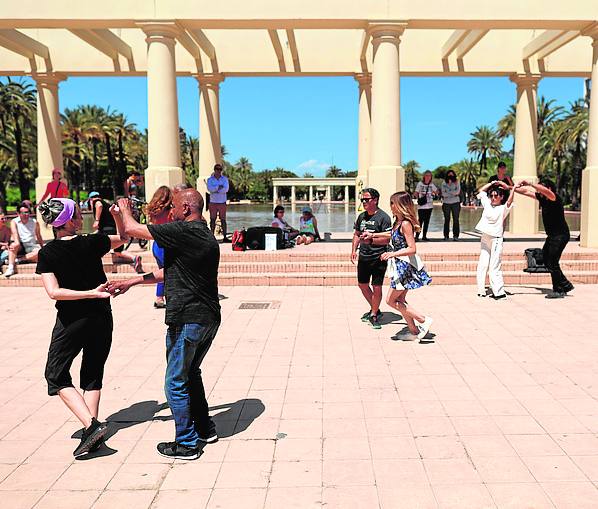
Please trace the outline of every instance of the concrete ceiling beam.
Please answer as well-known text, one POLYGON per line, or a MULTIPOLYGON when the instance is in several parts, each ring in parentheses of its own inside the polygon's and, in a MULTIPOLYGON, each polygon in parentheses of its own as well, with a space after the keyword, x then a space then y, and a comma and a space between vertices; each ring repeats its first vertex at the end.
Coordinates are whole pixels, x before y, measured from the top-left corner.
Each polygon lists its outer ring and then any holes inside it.
POLYGON ((271 41, 278 63, 280 72, 286 73, 286 67, 283 50, 277 30, 273 29, 269 29, 268 32, 271 41))
POLYGON ((294 70, 296 72, 301 72, 301 68, 299 56, 298 49, 295 36, 293 29, 287 29, 286 32, 288 42, 290 51, 291 52, 294 70))

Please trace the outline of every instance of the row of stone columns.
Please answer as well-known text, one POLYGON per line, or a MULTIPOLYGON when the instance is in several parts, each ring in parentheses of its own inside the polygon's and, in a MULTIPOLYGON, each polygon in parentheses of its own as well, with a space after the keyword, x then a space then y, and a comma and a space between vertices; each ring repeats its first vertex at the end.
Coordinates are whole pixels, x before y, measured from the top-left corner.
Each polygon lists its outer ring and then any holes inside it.
MULTIPOLYGON (((377 188, 381 193, 380 204, 387 208, 391 193, 405 188, 404 172, 401 166, 400 119, 400 40, 406 24, 375 24, 370 30, 373 50, 372 73, 356 75, 359 86, 359 135, 357 191, 367 185, 377 188)), ((151 196, 159 185, 173 185, 183 181, 184 176, 181 170, 175 56, 176 31, 174 25, 166 23, 151 23, 140 25, 147 37, 148 123, 148 167, 145 174, 147 196, 151 196)), ((58 82, 66 77, 58 74, 36 74, 35 78, 38 86, 38 175, 35 189, 40 196, 50 180, 52 168, 62 168, 61 138, 58 101, 58 82)), ((515 179, 536 180, 537 131, 536 93, 539 76, 517 75, 512 77, 517 86, 517 96, 514 175, 515 179)), ((219 74, 197 74, 200 94, 200 152, 198 189, 205 194, 205 181, 221 158, 219 107, 219 85, 224 78, 219 74)), ((582 246, 598 246, 598 200, 590 198, 598 193, 598 95, 594 93, 590 104, 587 165, 583 173, 581 230, 582 246)), ((512 231, 519 234, 537 232, 537 205, 518 196, 512 219, 512 231)), ((598 83, 598 33, 589 34, 593 39, 592 83, 598 83)))
MULTIPOLYGON (((332 186, 326 186, 326 193, 324 201, 329 202, 333 201, 332 198, 332 186)), ((273 204, 277 204, 279 202, 278 187, 277 185, 273 185, 273 204)), ((315 186, 313 185, 307 185, 302 187, 308 187, 309 196, 308 200, 310 203, 314 201, 314 195, 313 190, 315 186)), ((292 204, 296 203, 296 186, 292 184, 291 189, 291 202, 292 204)), ((344 196, 343 203, 349 203, 349 186, 345 185, 344 188, 344 196)))
MULTIPOLYGON (((373 50, 372 74, 356 74, 359 87, 358 172, 356 183, 358 191, 367 186, 378 189, 380 193, 380 205, 388 208, 390 195, 395 191, 405 189, 404 171, 401 165, 400 110, 400 40, 406 25, 400 24, 384 24, 370 28, 373 50)), ((530 74, 518 74, 511 77, 517 88, 514 167, 514 179, 537 182, 537 86, 541 76, 530 74)), ((583 246, 598 247, 598 190, 598 95, 595 91, 590 103, 587 161, 582 180, 581 241, 583 246)), ((511 217, 511 232, 518 234, 529 234, 538 232, 538 203, 516 194, 514 207, 511 217)), ((588 34, 593 39, 592 84, 598 84, 598 31, 588 34)))

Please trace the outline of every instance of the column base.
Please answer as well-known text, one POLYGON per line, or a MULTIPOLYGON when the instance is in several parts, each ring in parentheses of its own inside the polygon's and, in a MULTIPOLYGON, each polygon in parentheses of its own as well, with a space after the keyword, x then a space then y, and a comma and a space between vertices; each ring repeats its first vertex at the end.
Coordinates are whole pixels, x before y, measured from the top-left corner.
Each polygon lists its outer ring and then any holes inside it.
MULTIPOLYGON (((523 235, 536 234, 539 230, 539 206, 537 200, 519 194, 515 194, 513 205, 509 220, 510 224, 509 230, 512 234, 523 235)), ((539 180, 537 176, 518 176, 514 177, 516 181, 525 180, 531 183, 535 183, 539 180)))
POLYGON ((171 188, 176 185, 184 182, 184 177, 183 170, 178 167, 150 167, 145 170, 145 189, 146 201, 150 201, 158 187, 165 185, 171 188))
POLYGON ((582 174, 582 189, 581 212, 581 237, 580 246, 585 247, 598 248, 598 200, 595 198, 598 193, 598 166, 584 168, 582 174))
POLYGON ((367 187, 376 189, 380 194, 379 207, 390 215, 390 196, 395 192, 405 190, 405 173, 402 166, 371 166, 368 174, 367 187))
MULTIPOLYGON (((47 187, 48 183, 52 181, 52 176, 40 176, 35 179, 36 202, 40 203, 39 200, 43 195, 47 187)), ((44 222, 38 209, 36 213, 36 219, 40 226, 40 230, 43 240, 50 240, 54 239, 52 227, 48 227, 44 222)))

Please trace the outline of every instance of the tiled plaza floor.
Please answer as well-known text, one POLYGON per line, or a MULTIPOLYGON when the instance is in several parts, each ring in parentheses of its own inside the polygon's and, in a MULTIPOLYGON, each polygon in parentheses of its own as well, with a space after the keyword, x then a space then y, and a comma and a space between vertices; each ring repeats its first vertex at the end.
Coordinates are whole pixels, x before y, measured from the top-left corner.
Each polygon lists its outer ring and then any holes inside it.
POLYGON ((197 462, 168 461, 155 453, 156 442, 173 439, 173 426, 163 395, 164 351, 162 312, 152 309, 152 288, 136 288, 114 302, 115 328, 113 348, 107 367, 101 417, 111 421, 112 436, 98 457, 74 461, 72 451, 78 442, 70 437, 80 427, 56 398, 48 398, 42 372, 55 311, 41 288, 0 289, 0 506, 4 508, 144 508, 148 507, 221 508, 481 508, 598 508, 598 286, 578 286, 573 297, 547 302, 538 287, 511 287, 512 297, 502 302, 476 298, 474 287, 435 286, 414 292, 409 301, 434 317, 435 343, 400 342, 390 338, 405 325, 389 312, 379 332, 358 320, 366 307, 356 287, 223 287, 223 325, 203 368, 221 441, 206 447, 197 462), (270 309, 238 309, 241 302, 272 302, 270 309))

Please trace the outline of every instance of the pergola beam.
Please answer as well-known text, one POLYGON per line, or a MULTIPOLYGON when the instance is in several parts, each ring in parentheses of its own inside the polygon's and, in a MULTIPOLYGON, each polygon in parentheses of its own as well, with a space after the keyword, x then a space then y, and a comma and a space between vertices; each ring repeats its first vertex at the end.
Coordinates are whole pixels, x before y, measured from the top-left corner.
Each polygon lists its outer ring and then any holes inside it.
POLYGON ((195 41, 185 30, 181 28, 178 32, 176 39, 195 60, 198 73, 204 73, 200 49, 195 41))
POLYGON ((490 30, 484 29, 473 29, 466 35, 458 45, 456 49, 457 57, 458 60, 462 60, 489 31, 490 30))
POLYGON ((121 55, 130 62, 134 61, 133 60, 133 54, 131 46, 118 36, 108 29, 93 29, 90 31, 111 47, 113 48, 121 55))
POLYGON ((268 32, 278 63, 280 72, 286 72, 286 67, 283 50, 277 30, 273 29, 269 29, 268 32))
POLYGON ((213 73, 218 73, 218 65, 216 52, 215 48, 211 42, 205 34, 201 29, 188 29, 188 33, 206 55, 210 59, 213 73))
POLYGON ((537 60, 543 60, 549 55, 570 42, 576 38, 580 35, 580 31, 576 30, 574 31, 566 31, 558 38, 551 43, 544 47, 541 51, 537 53, 537 60))
POLYGON ((88 44, 114 61, 117 62, 119 53, 117 49, 112 46, 104 39, 98 35, 91 29, 68 29, 71 33, 88 44))
POLYGON ((299 56, 298 49, 295 37, 294 30, 288 28, 286 31, 288 43, 289 43, 289 48, 291 52, 293 63, 295 73, 296 72, 301 72, 301 68, 299 56))
POLYGON ((15 29, 0 29, 0 45, 29 59, 33 59, 36 55, 47 61, 50 59, 50 53, 48 47, 36 40, 22 33, 15 29))
POLYGON ((566 33, 566 31, 560 30, 545 30, 542 34, 535 38, 523 48, 523 53, 522 57, 525 61, 552 43, 566 33))
POLYGON ((371 34, 368 30, 364 30, 361 43, 360 60, 361 68, 363 73, 368 73, 367 58, 367 52, 369 45, 371 34))
POLYGON ((448 59, 448 58, 463 41, 467 35, 471 32, 471 30, 462 29, 456 30, 453 33, 445 43, 442 48, 442 60, 448 59))

